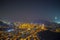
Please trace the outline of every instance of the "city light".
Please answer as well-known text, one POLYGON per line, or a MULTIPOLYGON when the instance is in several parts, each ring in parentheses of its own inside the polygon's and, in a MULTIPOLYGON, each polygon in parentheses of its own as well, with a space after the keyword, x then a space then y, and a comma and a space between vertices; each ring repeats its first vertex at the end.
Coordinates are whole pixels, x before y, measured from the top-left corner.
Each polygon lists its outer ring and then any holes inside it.
POLYGON ((15 29, 11 29, 7 30, 7 32, 15 31, 13 30, 15 29))

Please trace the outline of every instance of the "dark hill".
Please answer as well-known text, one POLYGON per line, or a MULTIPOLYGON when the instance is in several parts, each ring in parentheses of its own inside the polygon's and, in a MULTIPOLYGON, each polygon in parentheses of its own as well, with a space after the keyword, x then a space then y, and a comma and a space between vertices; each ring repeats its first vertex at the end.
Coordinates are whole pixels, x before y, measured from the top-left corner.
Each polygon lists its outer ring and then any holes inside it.
POLYGON ((38 37, 42 40, 60 40, 60 33, 54 32, 48 30, 46 31, 40 32, 38 33, 38 37))

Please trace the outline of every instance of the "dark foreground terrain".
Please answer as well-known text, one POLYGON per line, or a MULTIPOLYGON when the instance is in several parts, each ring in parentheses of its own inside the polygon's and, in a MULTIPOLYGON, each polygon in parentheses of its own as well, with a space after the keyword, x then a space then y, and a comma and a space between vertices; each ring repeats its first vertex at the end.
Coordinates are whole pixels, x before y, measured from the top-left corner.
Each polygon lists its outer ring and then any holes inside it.
POLYGON ((40 32, 38 33, 38 37, 42 40, 60 40, 60 33, 54 32, 48 30, 46 31, 40 32))

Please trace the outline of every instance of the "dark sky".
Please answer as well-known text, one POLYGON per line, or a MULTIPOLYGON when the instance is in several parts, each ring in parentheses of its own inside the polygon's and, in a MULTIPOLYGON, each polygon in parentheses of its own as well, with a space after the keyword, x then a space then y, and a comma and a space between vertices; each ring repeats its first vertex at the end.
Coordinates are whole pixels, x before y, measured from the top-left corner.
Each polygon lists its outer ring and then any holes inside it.
POLYGON ((31 21, 37 19, 45 19, 52 20, 55 16, 60 17, 60 1, 58 0, 28 0, 30 1, 26 0, 0 0, 0 19, 4 20, 15 21, 31 21))

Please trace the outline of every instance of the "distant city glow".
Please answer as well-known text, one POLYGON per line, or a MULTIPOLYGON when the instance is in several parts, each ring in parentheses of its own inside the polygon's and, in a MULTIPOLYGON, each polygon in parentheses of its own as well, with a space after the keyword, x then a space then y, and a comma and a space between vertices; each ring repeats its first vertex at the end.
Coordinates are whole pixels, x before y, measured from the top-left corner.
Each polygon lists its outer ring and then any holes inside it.
POLYGON ((60 24, 60 22, 56 22, 59 24, 60 24))
POLYGON ((60 24, 60 21, 54 21, 59 24, 60 24))
POLYGON ((55 15, 54 22, 60 24, 60 18, 56 16, 55 15))

